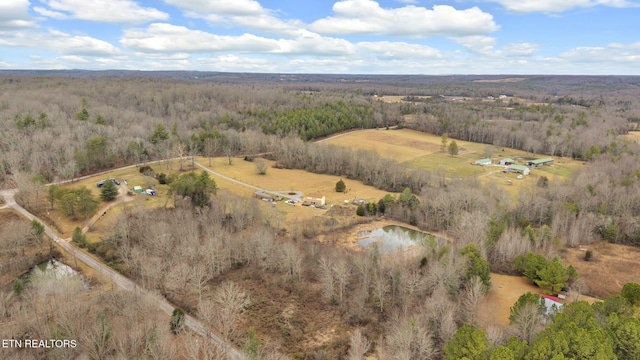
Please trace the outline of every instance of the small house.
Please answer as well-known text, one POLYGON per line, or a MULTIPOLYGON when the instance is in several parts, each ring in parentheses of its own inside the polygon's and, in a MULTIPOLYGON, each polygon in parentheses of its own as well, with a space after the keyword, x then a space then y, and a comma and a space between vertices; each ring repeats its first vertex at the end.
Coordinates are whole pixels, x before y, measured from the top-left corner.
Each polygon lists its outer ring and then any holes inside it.
POLYGON ((544 303, 546 310, 546 314, 549 315, 554 315, 562 308, 563 304, 559 302, 561 300, 560 299, 556 297, 543 294, 540 294, 540 298, 544 299, 544 303))
POLYGON ((538 159, 527 161, 525 164, 530 167, 537 167, 543 165, 549 165, 553 163, 555 159, 551 158, 540 158, 542 159, 538 159))
POLYGON ((516 162, 513 159, 509 158, 504 158, 499 161, 500 166, 501 165, 502 165, 506 166, 514 164, 516 162))
POLYGON ((303 204, 308 206, 312 205, 316 207, 320 207, 325 205, 326 203, 326 198, 324 195, 320 194, 310 194, 305 197, 303 204))
POLYGON ((141 186, 134 186, 133 191, 136 193, 143 193, 144 191, 141 186))
POLYGON ((257 198, 266 201, 273 201, 274 199, 273 195, 261 190, 255 192, 254 195, 257 198))
POLYGON ((505 168, 505 171, 519 173, 523 175, 527 175, 530 173, 530 169, 526 166, 522 165, 512 164, 505 168))
POLYGON ((487 158, 485 158, 477 160, 473 163, 476 165, 491 165, 492 162, 491 159, 487 158))

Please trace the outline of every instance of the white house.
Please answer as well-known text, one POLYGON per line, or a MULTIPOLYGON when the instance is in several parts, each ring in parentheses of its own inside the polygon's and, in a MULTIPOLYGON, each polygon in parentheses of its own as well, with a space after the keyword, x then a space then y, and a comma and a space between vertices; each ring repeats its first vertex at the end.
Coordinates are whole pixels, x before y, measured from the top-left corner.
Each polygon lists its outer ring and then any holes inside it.
POLYGON ((303 205, 313 205, 317 207, 325 206, 326 202, 326 198, 324 195, 320 194, 308 194, 305 198, 303 202, 303 205))

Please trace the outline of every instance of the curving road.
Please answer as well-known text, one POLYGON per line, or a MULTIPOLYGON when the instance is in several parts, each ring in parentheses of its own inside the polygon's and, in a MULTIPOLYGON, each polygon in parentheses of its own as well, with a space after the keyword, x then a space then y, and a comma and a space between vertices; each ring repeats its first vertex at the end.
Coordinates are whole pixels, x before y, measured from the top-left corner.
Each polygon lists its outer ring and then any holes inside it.
MULTIPOLYGON (((36 219, 45 226, 45 233, 65 251, 76 259, 80 260, 96 271, 108 277, 116 285, 126 290, 130 291, 152 293, 142 288, 138 287, 136 283, 124 276, 114 270, 88 254, 79 250, 67 240, 63 239, 42 221, 18 204, 17 204, 14 197, 18 189, 0 190, 0 196, 4 197, 6 204, 0 208, 11 208, 18 212, 30 220, 36 219)), ((227 342, 216 334, 208 330, 196 319, 186 314, 185 325, 190 329, 203 337, 207 337, 224 349, 226 354, 226 358, 230 360, 244 360, 248 358, 233 345, 227 342)), ((171 316, 175 306, 160 296, 153 296, 158 307, 169 316, 171 316)))

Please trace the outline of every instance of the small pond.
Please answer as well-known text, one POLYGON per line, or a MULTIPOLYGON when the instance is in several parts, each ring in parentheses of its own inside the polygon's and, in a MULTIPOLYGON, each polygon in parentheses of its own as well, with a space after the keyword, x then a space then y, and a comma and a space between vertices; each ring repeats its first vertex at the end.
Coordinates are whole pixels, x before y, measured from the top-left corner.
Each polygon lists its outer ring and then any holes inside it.
POLYGON ((361 232, 356 235, 359 240, 355 243, 360 246, 366 247, 373 244, 377 245, 381 253, 389 253, 397 251, 403 251, 413 246, 430 243, 436 244, 436 238, 432 235, 418 231, 413 230, 403 227, 394 225, 390 225, 370 231, 361 232))
POLYGON ((39 293, 46 294, 53 294, 60 295, 65 294, 70 295, 78 293, 89 289, 89 286, 84 277, 79 273, 67 265, 55 259, 51 259, 41 263, 36 266, 28 273, 26 278, 28 286, 32 288, 39 293))

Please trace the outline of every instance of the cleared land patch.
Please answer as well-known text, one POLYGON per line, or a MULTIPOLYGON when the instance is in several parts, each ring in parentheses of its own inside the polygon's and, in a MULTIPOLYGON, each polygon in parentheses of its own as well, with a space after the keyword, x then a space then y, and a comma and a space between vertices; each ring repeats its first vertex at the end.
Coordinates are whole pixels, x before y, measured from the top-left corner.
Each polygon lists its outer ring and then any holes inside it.
POLYGON ((636 247, 623 245, 600 242, 600 243, 589 245, 585 245, 581 248, 567 248, 563 254, 563 263, 567 265, 570 264, 574 266, 580 276, 590 288, 589 294, 599 297, 605 297, 617 294, 621 291, 623 285, 628 282, 638 282, 640 277, 640 249, 636 247), (584 261, 584 257, 586 250, 591 250, 593 254, 591 261, 584 261))
POLYGON ((484 166, 474 165, 475 160, 486 157, 487 152, 491 153, 491 158, 494 164, 503 158, 511 158, 521 165, 528 159, 543 157, 523 151, 501 147, 452 139, 456 141, 460 150, 459 155, 452 156, 440 150, 442 137, 408 129, 399 130, 369 130, 350 133, 326 141, 325 143, 357 149, 373 150, 380 156, 405 163, 415 168, 420 168, 433 171, 442 171, 448 178, 465 177, 478 177, 483 184, 495 184, 505 188, 512 196, 516 196, 519 192, 535 187, 540 176, 545 176, 551 181, 561 181, 583 166, 582 162, 568 158, 554 157, 554 163, 549 166, 543 166, 531 169, 531 174, 517 180, 517 174, 509 173, 503 173, 503 168, 499 166, 484 166))
MULTIPOLYGON (((492 287, 479 306, 478 318, 481 325, 505 325, 509 324, 510 308, 513 306, 520 296, 528 292, 540 294, 542 289, 532 284, 529 280, 524 277, 491 273, 492 287)), ((596 298, 582 295, 578 296, 574 291, 563 303, 570 303, 579 300, 583 300, 592 303, 599 300, 596 298)))
MULTIPOLYGON (((291 190, 302 191, 305 195, 313 193, 325 195, 327 205, 325 209, 319 209, 311 207, 305 207, 298 204, 294 206, 279 201, 276 207, 286 215, 286 222, 297 222, 312 217, 324 214, 332 204, 340 205, 346 200, 350 201, 356 198, 360 198, 372 201, 377 201, 389 193, 363 184, 359 181, 342 178, 346 185, 346 193, 335 193, 335 185, 342 177, 332 175, 316 174, 302 170, 273 168, 274 161, 267 161, 269 167, 265 175, 257 174, 255 163, 238 159, 233 159, 232 164, 228 164, 227 158, 213 158, 210 169, 223 175, 266 190, 284 192, 291 190)), ((215 175, 211 175, 220 188, 226 188, 237 195, 246 196, 252 196, 256 190, 248 187, 231 182, 215 175)), ((204 166, 208 166, 208 159, 198 157, 197 161, 204 166)), ((262 207, 274 207, 272 203, 260 201, 262 207)))

